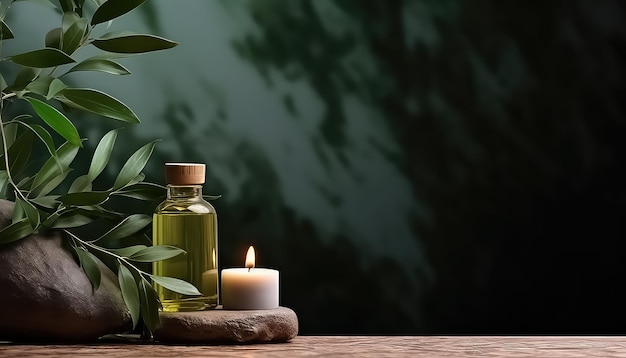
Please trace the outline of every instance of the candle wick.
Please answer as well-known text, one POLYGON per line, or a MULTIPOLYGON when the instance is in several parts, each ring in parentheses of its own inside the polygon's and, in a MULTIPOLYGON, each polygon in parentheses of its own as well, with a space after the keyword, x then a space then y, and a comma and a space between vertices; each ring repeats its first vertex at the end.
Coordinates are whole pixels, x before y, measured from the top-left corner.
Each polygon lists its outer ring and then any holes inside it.
POLYGON ((249 266, 248 271, 249 273, 251 269, 251 268, 249 266))

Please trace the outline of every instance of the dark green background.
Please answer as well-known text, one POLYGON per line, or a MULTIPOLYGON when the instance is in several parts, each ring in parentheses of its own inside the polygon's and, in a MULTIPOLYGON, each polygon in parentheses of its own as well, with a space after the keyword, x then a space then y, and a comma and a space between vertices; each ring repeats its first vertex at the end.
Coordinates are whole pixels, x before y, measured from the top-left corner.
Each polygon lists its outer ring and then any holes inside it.
MULTIPOLYGON (((151 1, 112 24, 113 28, 153 32, 181 43, 175 49, 126 61, 134 75, 123 78, 76 76, 75 83, 105 89, 132 107, 144 122, 123 132, 107 183, 135 148, 158 137, 162 139, 146 171, 149 180, 163 183, 162 166, 165 161, 196 161, 208 164, 207 194, 223 194, 218 201, 221 267, 241 266, 248 245, 255 244, 259 265, 281 270, 281 304, 294 309, 300 319, 300 334, 598 333, 624 333, 624 224, 626 193, 624 189, 625 111, 626 9, 621 1, 299 0, 165 1, 151 1)), ((78 127, 92 148, 103 133, 117 123, 88 117, 78 127)), ((52 26, 21 23, 12 26, 18 34, 52 26)), ((32 5, 18 4, 24 12, 34 11, 32 5)))

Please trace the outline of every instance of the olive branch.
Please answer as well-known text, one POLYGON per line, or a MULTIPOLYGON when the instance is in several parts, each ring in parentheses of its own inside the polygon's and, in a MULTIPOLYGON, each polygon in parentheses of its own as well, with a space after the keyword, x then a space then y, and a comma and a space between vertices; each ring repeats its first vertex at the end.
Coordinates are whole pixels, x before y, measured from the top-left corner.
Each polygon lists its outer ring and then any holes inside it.
MULTIPOLYGON (((93 184, 107 166, 120 130, 111 130, 102 137, 94 151, 88 171, 69 183, 68 175, 72 170, 71 165, 84 141, 66 114, 73 110, 85 111, 127 123, 140 123, 139 119, 131 109, 116 98, 96 89, 71 87, 63 81, 68 73, 93 71, 125 76, 131 72, 117 61, 133 55, 172 48, 178 44, 158 36, 125 32, 111 32, 96 36, 95 30, 140 6, 146 0, 59 0, 57 4, 47 0, 30 0, 46 4, 60 15, 60 24, 45 35, 44 48, 0 58, 0 62, 17 66, 17 75, 10 83, 0 74, 0 132, 2 149, 0 153, 0 197, 15 201, 11 223, 0 230, 0 244, 6 244, 49 230, 56 230, 61 233, 95 290, 100 286, 101 273, 97 260, 101 260, 117 274, 123 299, 130 313, 135 328, 141 320, 151 333, 159 324, 158 311, 160 304, 153 287, 153 282, 184 295, 200 295, 194 286, 180 279, 157 276, 143 270, 140 264, 164 260, 186 253, 181 249, 171 246, 153 246, 146 233, 152 220, 149 209, 145 214, 119 212, 111 208, 110 203, 118 198, 129 198, 146 203, 157 203, 165 197, 165 187, 146 181, 142 172, 154 149, 156 141, 144 145, 132 154, 119 171, 113 184, 106 189, 96 190, 93 184), (6 107, 21 101, 33 111, 41 122, 24 112, 8 120, 3 119, 6 107), (31 169, 35 143, 42 143, 49 157, 37 171, 31 169), (77 52, 85 47, 94 47, 101 51, 99 55, 81 59, 77 52), (65 141, 58 147, 50 130, 65 141), (61 184, 69 184, 69 189, 59 194, 61 184), (79 230, 89 225, 99 230, 79 230)), ((3 41, 17 38, 5 21, 7 13, 17 3, 29 0, 0 1, 0 56, 3 41)))

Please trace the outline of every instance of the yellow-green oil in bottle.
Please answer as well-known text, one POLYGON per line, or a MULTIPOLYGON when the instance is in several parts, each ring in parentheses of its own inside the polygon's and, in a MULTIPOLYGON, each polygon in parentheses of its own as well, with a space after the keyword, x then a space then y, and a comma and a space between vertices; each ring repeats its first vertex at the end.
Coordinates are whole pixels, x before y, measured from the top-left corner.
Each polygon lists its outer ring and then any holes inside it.
POLYGON ((153 275, 173 277, 184 280, 194 285, 203 294, 199 296, 187 296, 170 290, 155 283, 154 286, 163 307, 163 311, 169 312, 201 310, 215 308, 218 304, 219 293, 218 289, 217 236, 217 216, 214 207, 202 199, 202 187, 198 185, 169 185, 168 186, 168 197, 155 211, 153 218, 153 245, 171 245, 184 249, 186 253, 169 259, 153 263, 153 275))

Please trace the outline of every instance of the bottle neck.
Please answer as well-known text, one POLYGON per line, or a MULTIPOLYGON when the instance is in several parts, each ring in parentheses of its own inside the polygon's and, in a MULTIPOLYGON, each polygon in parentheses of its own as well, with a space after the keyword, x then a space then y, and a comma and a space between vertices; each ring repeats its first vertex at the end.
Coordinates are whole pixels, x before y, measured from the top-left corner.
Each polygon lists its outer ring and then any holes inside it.
POLYGON ((167 199, 202 199, 202 185, 173 185, 169 184, 167 187, 167 199))

